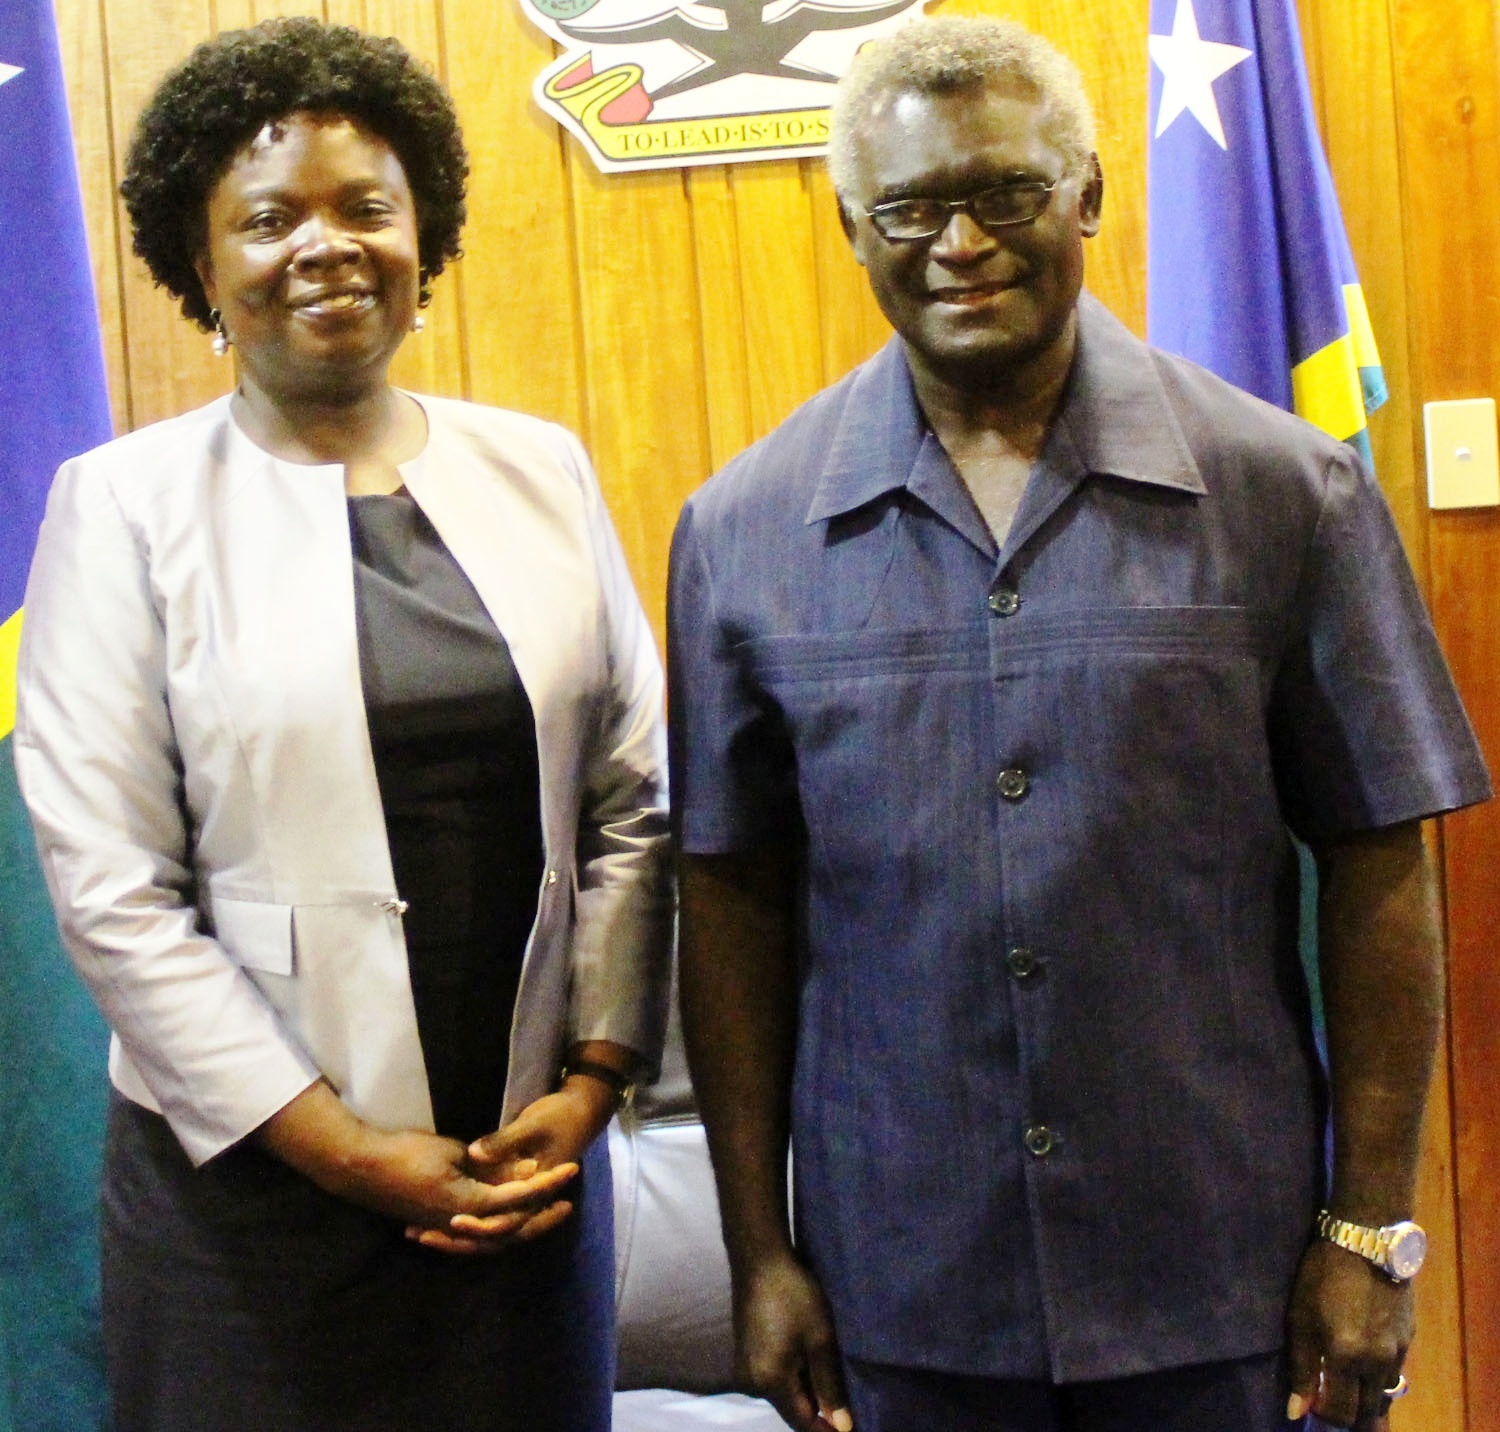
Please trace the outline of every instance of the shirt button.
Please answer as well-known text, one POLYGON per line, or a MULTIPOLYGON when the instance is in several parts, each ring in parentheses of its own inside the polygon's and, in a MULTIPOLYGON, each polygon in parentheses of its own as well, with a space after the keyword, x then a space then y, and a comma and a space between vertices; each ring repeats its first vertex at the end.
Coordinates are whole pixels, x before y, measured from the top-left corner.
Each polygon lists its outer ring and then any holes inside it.
POLYGON ((1018 768, 1006 768, 1000 774, 997 781, 998 789, 1002 797, 1009 801, 1019 801, 1026 795, 1029 788, 1029 781, 1025 772, 1018 768))
POLYGON ((995 614, 1001 617, 1008 617, 1016 614, 1021 605, 1020 595, 1012 589, 1004 588, 990 593, 988 600, 989 609, 995 614))
POLYGON ((1023 1141, 1027 1152, 1037 1158, 1043 1158, 1051 1154, 1057 1147, 1060 1141, 1055 1132, 1045 1125, 1031 1125, 1025 1131, 1023 1141))
POLYGON ((1016 946, 1009 949, 1006 955, 1006 963, 1011 975, 1019 981, 1026 981, 1038 972, 1039 962, 1033 952, 1026 946, 1016 946))

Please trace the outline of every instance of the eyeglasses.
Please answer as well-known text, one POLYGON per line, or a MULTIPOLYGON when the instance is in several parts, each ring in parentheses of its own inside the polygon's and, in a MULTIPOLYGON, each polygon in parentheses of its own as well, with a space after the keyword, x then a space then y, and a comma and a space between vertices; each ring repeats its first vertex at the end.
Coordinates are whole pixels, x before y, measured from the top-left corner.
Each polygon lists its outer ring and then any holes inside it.
POLYGON ((944 231, 955 213, 964 212, 985 232, 1033 222, 1045 211, 1055 188, 1063 180, 1061 176, 1050 183, 1035 181, 1009 182, 976 192, 962 199, 952 200, 924 197, 898 199, 879 204, 865 210, 874 227, 889 242, 903 242, 930 239, 944 231))

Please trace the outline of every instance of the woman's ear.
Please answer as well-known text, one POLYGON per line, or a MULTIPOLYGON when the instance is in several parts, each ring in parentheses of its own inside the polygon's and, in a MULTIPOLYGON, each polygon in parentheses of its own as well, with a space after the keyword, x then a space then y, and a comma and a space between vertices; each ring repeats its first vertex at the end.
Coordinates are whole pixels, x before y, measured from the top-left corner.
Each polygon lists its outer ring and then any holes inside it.
POLYGON ((218 309, 220 305, 217 300, 211 260, 208 253, 205 249, 194 258, 193 267, 204 293, 205 298, 210 309, 218 309))

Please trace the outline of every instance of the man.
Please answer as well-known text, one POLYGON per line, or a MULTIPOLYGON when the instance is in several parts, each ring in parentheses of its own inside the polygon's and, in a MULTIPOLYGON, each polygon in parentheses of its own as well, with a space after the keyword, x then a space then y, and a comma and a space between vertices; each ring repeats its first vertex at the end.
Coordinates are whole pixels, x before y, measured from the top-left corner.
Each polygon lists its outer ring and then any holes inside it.
POLYGON ((1420 1233, 1406 1226, 1441 1004, 1440 934, 1418 820, 1488 796, 1488 781, 1379 493, 1350 450, 1179 360, 1145 348, 1081 291, 1084 240, 1099 229, 1103 183, 1078 74, 1048 45, 1008 21, 935 20, 916 23, 861 54, 835 108, 829 160, 848 235, 897 338, 731 465, 686 505, 674 544, 670 617, 673 796, 681 855, 682 979, 689 1052, 718 1173, 743 1375, 795 1426, 906 1432, 1029 1429, 1270 1432, 1313 1411, 1334 1424, 1373 1427, 1400 1388, 1420 1233), (1297 948, 1297 874, 1289 828, 1316 852, 1333 1128, 1332 1181, 1324 1185, 1324 1088, 1297 948), (796 1238, 789 1229, 785 1158, 794 1144, 796 1238))

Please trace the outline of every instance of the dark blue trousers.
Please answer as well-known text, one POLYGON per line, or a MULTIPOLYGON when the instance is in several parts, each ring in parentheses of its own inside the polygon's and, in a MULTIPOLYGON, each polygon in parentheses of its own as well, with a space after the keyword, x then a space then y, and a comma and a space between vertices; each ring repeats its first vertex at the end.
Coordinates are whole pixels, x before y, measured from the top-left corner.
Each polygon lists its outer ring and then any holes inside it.
POLYGON ((1076 1432, 1294 1432, 1299 1426, 1284 1418, 1287 1392, 1280 1354, 1194 1366, 1108 1381, 1058 1386, 1047 1383, 989 1379, 845 1360, 848 1388, 857 1432, 1076 1432))

